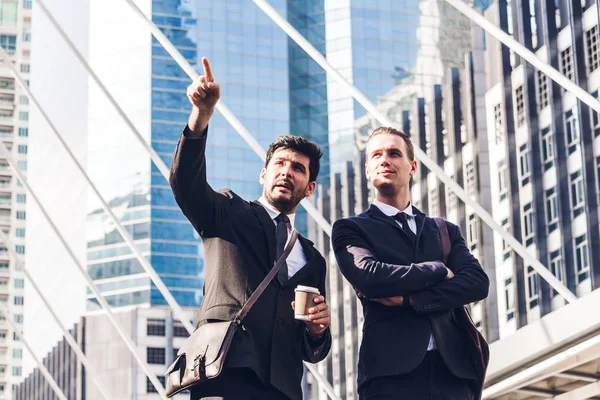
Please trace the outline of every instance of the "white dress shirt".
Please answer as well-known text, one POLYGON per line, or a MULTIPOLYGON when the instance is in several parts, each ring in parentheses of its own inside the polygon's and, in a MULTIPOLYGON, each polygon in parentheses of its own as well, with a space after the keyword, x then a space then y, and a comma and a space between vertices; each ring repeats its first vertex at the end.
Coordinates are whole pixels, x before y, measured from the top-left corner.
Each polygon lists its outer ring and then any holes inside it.
MULTIPOLYGON (((286 261, 288 270, 288 280, 301 269, 307 262, 302 246, 299 240, 297 240, 286 261)), ((265 198, 261 196, 258 200, 266 210, 273 221, 274 225, 277 225, 275 218, 282 213, 269 204, 265 198)), ((290 222, 288 229, 288 238, 285 245, 289 242, 295 219, 295 214, 286 214, 290 222)))
MULTIPOLYGON (((373 204, 377 207, 386 215, 390 217, 394 216, 400 212, 407 214, 407 222, 410 228, 416 236, 417 229, 415 217, 413 209, 411 202, 404 210, 400 210, 390 205, 381 202, 377 200, 374 200, 373 204)), ((433 334, 431 334, 428 346, 427 351, 433 350, 437 348, 433 334)), ((397 220, 395 220, 398 225, 402 228, 402 224, 397 220)))

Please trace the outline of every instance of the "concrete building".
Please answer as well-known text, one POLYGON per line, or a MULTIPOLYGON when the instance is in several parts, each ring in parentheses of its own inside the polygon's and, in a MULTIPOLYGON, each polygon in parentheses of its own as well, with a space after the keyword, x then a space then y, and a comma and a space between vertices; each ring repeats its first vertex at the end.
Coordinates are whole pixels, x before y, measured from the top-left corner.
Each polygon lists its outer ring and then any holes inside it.
MULTIPOLYGON (((75 353, 67 342, 63 337, 43 359, 42 362, 61 390, 68 399, 73 400, 83 400, 86 398, 84 393, 85 383, 85 371, 82 365, 78 360, 75 353)), ((14 386, 13 397, 16 400, 26 400, 59 399, 46 379, 42 374, 39 368, 35 368, 20 384, 14 386)), ((85 321, 83 318, 79 323, 74 326, 69 332, 80 346, 85 352, 85 338, 86 332, 85 321)))
MULTIPOLYGON (((139 366, 105 315, 101 313, 93 313, 81 318, 70 332, 82 349, 99 380, 112 398, 121 398, 147 400, 158 398, 156 390, 139 366)), ((174 356, 188 335, 180 321, 174 321, 172 313, 165 307, 137 307, 121 308, 116 312, 117 319, 125 328, 127 333, 138 347, 139 353, 148 364, 159 380, 164 386, 166 366, 174 361, 174 356)), ((91 400, 103 398, 101 393, 64 338, 44 357, 43 363, 69 400, 91 400)), ((15 390, 14 400, 49 400, 58 398, 37 366, 15 390)), ((188 399, 190 394, 182 393, 173 398, 179 400, 188 399)), ((191 319, 194 313, 189 313, 191 319)))

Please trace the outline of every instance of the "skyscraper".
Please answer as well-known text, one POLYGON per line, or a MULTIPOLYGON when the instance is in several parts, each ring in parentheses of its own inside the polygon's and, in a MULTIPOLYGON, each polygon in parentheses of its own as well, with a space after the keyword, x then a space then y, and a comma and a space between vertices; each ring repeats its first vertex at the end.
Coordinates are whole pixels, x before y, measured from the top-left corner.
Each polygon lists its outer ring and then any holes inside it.
MULTIPOLYGON (((9 312, 9 315, 0 315, 0 398, 11 399, 11 386, 22 380, 22 367, 23 347, 7 320, 13 320, 21 329, 23 324, 24 284, 24 275, 8 250, 6 242, 0 245, 0 301, 9 312)), ((28 169, 28 151, 29 101, 9 70, 3 63, 0 67, 0 138, 15 161, 21 173, 26 174, 28 169)), ((30 70, 31 12, 31 1, 3 0, 0 3, 0 44, 18 70, 28 79, 30 70)), ((0 156, 0 227, 8 237, 17 254, 23 262, 26 249, 25 243, 26 231, 26 196, 25 191, 10 167, 5 157, 0 156)))

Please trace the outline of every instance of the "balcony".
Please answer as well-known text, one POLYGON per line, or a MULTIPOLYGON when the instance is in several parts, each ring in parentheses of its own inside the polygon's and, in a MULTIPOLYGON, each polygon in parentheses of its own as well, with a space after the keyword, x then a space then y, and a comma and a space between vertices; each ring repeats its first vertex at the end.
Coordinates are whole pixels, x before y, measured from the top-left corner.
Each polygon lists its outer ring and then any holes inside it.
POLYGON ((14 110, 15 108, 14 100, 12 101, 8 100, 0 99, 0 110, 14 110))

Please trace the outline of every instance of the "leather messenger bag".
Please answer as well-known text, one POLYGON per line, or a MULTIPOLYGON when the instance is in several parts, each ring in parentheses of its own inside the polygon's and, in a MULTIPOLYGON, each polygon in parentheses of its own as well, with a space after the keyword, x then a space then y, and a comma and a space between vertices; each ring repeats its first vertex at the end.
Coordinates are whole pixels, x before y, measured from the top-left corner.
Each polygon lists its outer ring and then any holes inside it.
POLYGON ((178 351, 176 359, 166 372, 166 392, 169 397, 215 378, 221 373, 229 349, 236 331, 251 308, 284 264, 298 237, 298 233, 294 228, 288 244, 272 269, 246 302, 232 321, 214 322, 204 324, 197 328, 178 351))

